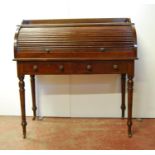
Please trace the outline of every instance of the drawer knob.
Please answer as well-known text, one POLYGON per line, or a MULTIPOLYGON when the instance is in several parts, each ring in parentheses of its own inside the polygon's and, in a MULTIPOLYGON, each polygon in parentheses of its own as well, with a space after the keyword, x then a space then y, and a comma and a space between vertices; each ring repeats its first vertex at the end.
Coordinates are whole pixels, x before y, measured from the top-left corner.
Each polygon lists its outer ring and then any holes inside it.
POLYGON ((48 54, 50 51, 50 49, 49 48, 45 48, 45 50, 48 54))
POLYGON ((92 70, 92 65, 87 65, 86 68, 89 72, 90 71, 92 70))
POLYGON ((113 67, 113 69, 117 70, 118 69, 118 65, 114 64, 113 67))
POLYGON ((64 66, 62 65, 60 65, 59 68, 60 71, 64 71, 64 66))
POLYGON ((34 71, 37 71, 38 70, 38 66, 36 65, 34 65, 33 68, 34 71))
POLYGON ((100 51, 103 52, 105 51, 105 48, 100 48, 100 51))

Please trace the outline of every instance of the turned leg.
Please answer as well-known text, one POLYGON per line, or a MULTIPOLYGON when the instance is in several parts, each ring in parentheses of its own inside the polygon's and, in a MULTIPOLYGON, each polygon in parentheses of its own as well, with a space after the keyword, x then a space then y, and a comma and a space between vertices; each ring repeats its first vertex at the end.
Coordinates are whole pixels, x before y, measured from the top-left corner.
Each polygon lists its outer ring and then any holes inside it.
POLYGON ((23 129, 23 138, 26 138, 26 126, 27 124, 26 119, 25 104, 25 90, 24 85, 25 87, 24 80, 24 76, 22 75, 17 77, 19 78, 19 88, 20 98, 21 110, 22 120, 21 124, 23 129))
POLYGON ((124 118, 126 106, 125 108, 125 96, 126 82, 126 74, 122 74, 121 77, 121 87, 122 101, 121 105, 122 113, 122 118, 124 118))
POLYGON ((30 75, 31 86, 32 98, 32 104, 33 116, 33 120, 37 119, 36 118, 36 109, 37 111, 36 102, 35 89, 35 75, 30 75))
POLYGON ((127 122, 128 128, 128 136, 131 137, 132 135, 132 129, 131 131, 132 123, 132 104, 133 100, 132 102, 133 98, 133 76, 129 75, 128 76, 128 118, 127 122))

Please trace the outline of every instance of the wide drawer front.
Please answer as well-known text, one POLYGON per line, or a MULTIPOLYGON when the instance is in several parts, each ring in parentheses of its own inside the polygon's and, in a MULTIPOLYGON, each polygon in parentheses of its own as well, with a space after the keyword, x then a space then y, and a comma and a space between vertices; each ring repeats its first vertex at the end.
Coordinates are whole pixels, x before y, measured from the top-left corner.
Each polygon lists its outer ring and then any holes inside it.
POLYGON ((65 62, 61 61, 63 62, 18 62, 18 73, 21 74, 34 74, 38 75, 45 74, 100 74, 107 73, 107 74, 114 73, 112 74, 126 73, 126 72, 128 68, 128 61, 88 61, 80 62, 82 61, 72 62, 65 62))

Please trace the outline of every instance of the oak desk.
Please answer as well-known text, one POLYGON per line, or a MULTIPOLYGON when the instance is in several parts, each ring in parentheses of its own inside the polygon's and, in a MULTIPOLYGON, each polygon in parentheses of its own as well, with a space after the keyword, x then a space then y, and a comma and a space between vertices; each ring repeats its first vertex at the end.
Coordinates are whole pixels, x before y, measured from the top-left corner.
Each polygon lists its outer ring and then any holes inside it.
POLYGON ((24 75, 30 75, 31 80, 32 98, 34 119, 35 121, 37 106, 36 108, 35 85, 35 75, 60 74, 121 74, 121 85, 122 101, 121 106, 122 112, 122 116, 124 119, 125 103, 125 94, 126 74, 128 78, 127 82, 128 88, 128 117, 127 121, 128 129, 128 135, 132 137, 132 132, 131 128, 132 124, 132 108, 133 88, 134 66, 134 62, 137 57, 137 46, 135 29, 129 18, 103 18, 99 19, 85 19, 39 20, 24 20, 20 26, 19 25, 15 35, 14 52, 14 60, 17 61, 17 73, 19 80, 19 86, 21 109, 22 119, 23 137, 26 138, 26 124, 25 102, 24 75))

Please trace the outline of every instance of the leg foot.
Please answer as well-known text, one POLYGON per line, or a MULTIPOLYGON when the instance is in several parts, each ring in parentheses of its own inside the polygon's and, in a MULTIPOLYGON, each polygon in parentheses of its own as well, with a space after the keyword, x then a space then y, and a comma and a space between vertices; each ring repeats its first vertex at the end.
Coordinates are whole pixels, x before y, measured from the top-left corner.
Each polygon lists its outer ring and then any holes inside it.
POLYGON ((32 120, 36 120, 36 116, 33 116, 32 120))
POLYGON ((132 137, 132 121, 128 121, 127 123, 128 127, 128 137, 132 137))
POLYGON ((132 132, 128 133, 128 137, 131 138, 132 137, 132 133, 130 133, 132 132))
POLYGON ((22 125, 21 123, 23 130, 23 137, 25 140, 26 136, 26 130, 27 122, 22 122, 22 125))

